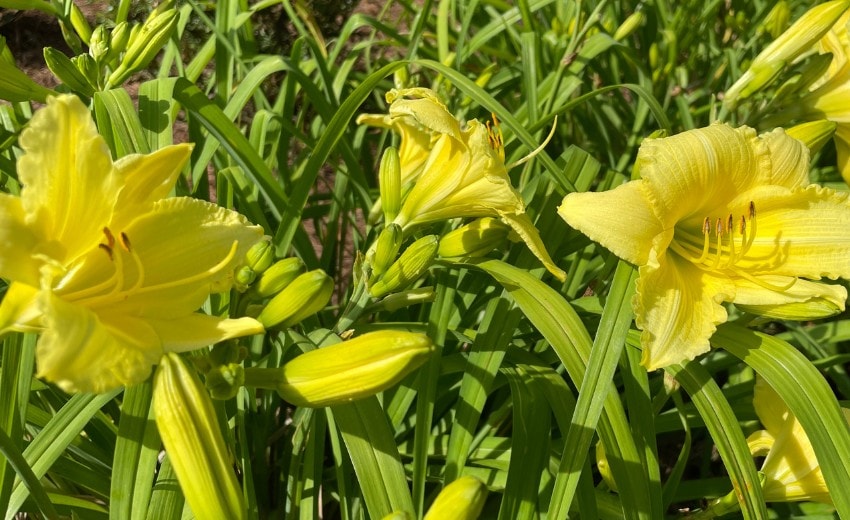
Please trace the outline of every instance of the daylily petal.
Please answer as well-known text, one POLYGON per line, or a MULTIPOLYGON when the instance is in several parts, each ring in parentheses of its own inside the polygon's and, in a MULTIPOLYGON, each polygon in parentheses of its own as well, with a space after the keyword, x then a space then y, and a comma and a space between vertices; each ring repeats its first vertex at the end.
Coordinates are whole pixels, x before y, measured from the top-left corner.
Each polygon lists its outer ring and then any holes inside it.
POLYGON ((835 315, 844 310, 848 291, 840 285, 790 278, 793 283, 791 287, 779 291, 770 289, 771 286, 784 288, 789 283, 789 277, 764 275, 757 278, 764 284, 762 285, 746 279, 735 279, 736 293, 733 302, 745 311, 770 318, 785 319, 817 319, 835 315))
POLYGON ((38 376, 54 382, 66 391, 101 392, 120 386, 136 384, 146 379, 163 353, 159 339, 153 329, 142 320, 123 316, 97 314, 82 306, 70 304, 46 291, 41 298, 45 329, 37 345, 38 376))
POLYGON ((110 220, 120 185, 119 179, 113 167, 109 151, 104 140, 97 132, 88 110, 76 96, 67 95, 48 99, 48 107, 36 112, 18 141, 25 152, 18 161, 19 178, 24 185, 21 196, 27 223, 40 235, 62 245, 65 251, 63 256, 54 258, 59 261, 71 260, 96 245, 102 239, 102 228, 110 220))
POLYGON ((8 288, 0 304, 0 336, 10 331, 29 332, 37 332, 41 330, 41 311, 38 301, 39 292, 37 288, 18 282, 13 282, 8 288))
POLYGON ((787 135, 780 127, 771 132, 760 135, 759 138, 768 148, 770 160, 770 168, 761 174, 761 182, 786 187, 790 189, 803 188, 809 184, 809 157, 808 148, 798 140, 787 135))
POLYGON ((715 277, 674 255, 666 255, 656 259, 651 253, 647 264, 640 267, 634 304, 637 325, 642 331, 641 341, 643 348, 641 364, 649 371, 672 364, 689 360, 709 350, 709 338, 716 329, 716 325, 724 322, 728 315, 721 303, 734 297, 734 287, 728 281, 715 277))
POLYGON ((566 196, 558 210, 559 215, 572 227, 581 232, 619 257, 635 265, 642 265, 647 262, 651 246, 655 237, 661 234, 663 229, 662 224, 652 211, 647 201, 645 190, 644 181, 632 181, 605 192, 595 193, 571 193, 566 196), (616 208, 616 211, 597 211, 601 207, 616 208))
POLYGON ((37 250, 40 240, 26 224, 24 213, 20 198, 3 193, 0 193, 0 220, 0 277, 28 284, 37 287, 40 276, 39 271, 39 262, 32 256, 37 250))
POLYGON ((745 191, 758 183, 760 171, 770 170, 768 157, 762 153, 754 130, 746 127, 733 129, 727 125, 718 123, 695 131, 686 132, 662 139, 646 139, 642 143, 637 156, 637 165, 640 176, 647 181, 647 196, 658 219, 665 224, 678 222, 690 216, 711 216, 719 201, 730 200, 735 194, 745 191))
POLYGON ((393 117, 408 116, 414 119, 418 124, 436 134, 447 134, 456 139, 461 139, 461 130, 459 122, 447 109, 440 99, 430 89, 422 88, 409 88, 411 89, 392 90, 387 93, 387 99, 391 104, 389 112, 393 117))
POLYGON ((247 317, 235 319, 222 318, 199 313, 195 313, 187 316, 174 319, 163 319, 149 320, 149 324, 160 338, 165 352, 184 352, 193 350, 226 340, 251 335, 264 333, 264 329, 261 323, 254 319, 247 317))
MULTIPOLYGON (((116 211, 131 215, 141 207, 146 207, 157 200, 165 198, 174 187, 178 176, 189 157, 193 146, 189 144, 179 144, 165 147, 148 155, 134 154, 123 157, 115 162, 115 167, 120 173, 124 180, 125 184, 120 193, 116 205, 116 211)), ((117 228, 122 226, 114 224, 117 228)))
POLYGON ((753 242, 742 259, 736 263, 739 268, 779 275, 804 277, 812 279, 850 277, 850 206, 847 202, 848 194, 813 185, 804 189, 790 192, 780 188, 768 187, 752 192, 755 201, 757 232, 753 242))
POLYGON ((763 378, 757 376, 754 388, 753 399, 753 404, 755 412, 765 429, 775 437, 779 433, 790 416, 790 410, 785 402, 780 398, 778 394, 763 378))
POLYGON ((141 216, 131 223, 125 231, 133 249, 138 255, 144 268, 144 287, 182 285, 189 287, 195 284, 208 284, 233 276, 230 272, 236 264, 241 261, 249 248, 262 237, 262 227, 251 225, 244 216, 211 203, 184 197, 162 199, 155 203, 151 212, 141 216), (232 251, 235 242, 238 246, 232 251))
POLYGON ((510 226, 513 230, 526 245, 533 254, 541 261, 548 271, 561 281, 566 281, 566 273, 554 264, 545 247, 538 231, 526 213, 508 214, 501 215, 501 220, 510 226))

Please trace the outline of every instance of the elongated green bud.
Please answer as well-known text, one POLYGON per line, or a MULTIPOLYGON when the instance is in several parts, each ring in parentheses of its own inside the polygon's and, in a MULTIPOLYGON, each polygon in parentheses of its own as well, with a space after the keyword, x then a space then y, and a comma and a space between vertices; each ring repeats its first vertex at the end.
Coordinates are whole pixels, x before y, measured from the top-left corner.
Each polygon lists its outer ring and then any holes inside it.
POLYGON ((487 254, 506 240, 510 232, 511 228, 497 219, 489 217, 484 217, 462 226, 446 234, 440 239, 438 253, 442 257, 479 257, 487 254))
POLYGON ((392 222, 398 214, 401 206, 401 171, 400 160, 398 152, 394 147, 389 147, 384 151, 380 165, 379 176, 379 184, 381 200, 385 222, 392 222))
POLYGON ((47 47, 43 50, 46 65, 57 78, 69 88, 74 91, 89 97, 94 94, 94 87, 83 73, 78 68, 73 61, 60 51, 51 47, 47 47))
POLYGON ((432 264, 436 256, 439 241, 435 235, 428 235, 414 242, 404 251, 396 262, 392 264, 382 276, 369 289, 371 295, 377 298, 394 291, 402 289, 420 277, 432 264))
POLYGON ((333 280, 321 268, 300 275, 290 284, 269 301, 257 319, 266 328, 278 326, 282 328, 290 327, 298 323, 305 318, 320 311, 329 302, 334 286, 333 280))
POLYGON ((631 35, 636 30, 646 22, 646 14, 642 11, 635 11, 617 28, 613 36, 613 40, 620 41, 631 35))
POLYGON ((799 140, 807 146, 812 154, 820 150, 833 136, 837 127, 837 123, 823 119, 804 123, 785 129, 786 134, 799 140))
POLYGON ((127 48, 129 42, 131 30, 129 24, 125 20, 115 25, 110 34, 109 43, 109 49, 107 57, 107 61, 110 62, 117 59, 127 48))
MULTIPOLYGON (((301 354, 278 370, 280 379, 276 389, 285 400, 297 406, 320 407, 341 404, 373 395, 394 385, 428 359, 434 348, 430 339, 425 334, 400 331, 376 331, 340 343, 301 354)), ((250 384, 250 369, 246 369, 246 384, 250 384)))
POLYGON ((435 294, 433 287, 421 287, 417 288, 390 294, 373 305, 375 306, 370 306, 370 310, 374 311, 385 310, 392 312, 401 308, 417 304, 434 301, 436 295, 435 294))
POLYGON ((278 261, 268 268, 259 278, 256 284, 252 287, 251 294, 259 298, 265 298, 275 295, 286 287, 305 271, 305 266, 302 260, 296 257, 283 259, 278 261))
POLYGON ((71 61, 74 65, 86 79, 90 85, 98 85, 99 80, 100 70, 94 59, 89 54, 82 54, 71 58, 71 61))
POLYGON ((424 520, 474 520, 478 518, 486 501, 487 489, 483 482, 473 476, 463 476, 446 486, 438 495, 425 516, 424 520))
POLYGON ((403 238, 402 228, 399 225, 392 223, 382 230, 377 239, 375 247, 374 254, 371 259, 371 266, 373 275, 382 275, 397 257, 403 238))
POLYGON ((257 275, 261 274, 273 264, 274 260, 274 249, 269 239, 263 239, 254 244, 246 253, 246 263, 257 275))
POLYGON ((172 8, 161 13, 151 15, 136 35, 131 33, 129 46, 118 68, 108 78, 108 85, 121 85, 131 74, 145 68, 167 42, 176 28, 179 18, 177 10, 172 8))
POLYGON ((230 463, 230 458, 222 436, 210 398, 195 372, 191 370, 176 353, 167 353, 162 358, 155 375, 153 405, 156 423, 166 450, 186 499, 196 518, 242 519, 246 517, 246 511, 241 490, 230 463))
POLYGON ((756 30, 757 33, 768 33, 771 37, 776 38, 787 28, 791 15, 791 11, 787 1, 783 0, 778 0, 765 17, 760 25, 756 30))

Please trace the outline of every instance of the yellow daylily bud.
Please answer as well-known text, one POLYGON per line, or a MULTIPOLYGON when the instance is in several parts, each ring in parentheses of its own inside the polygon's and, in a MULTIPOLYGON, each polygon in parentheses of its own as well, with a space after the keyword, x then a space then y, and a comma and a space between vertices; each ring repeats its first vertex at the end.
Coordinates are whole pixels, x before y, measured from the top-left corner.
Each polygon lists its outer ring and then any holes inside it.
POLYGON ((403 240, 403 234, 400 226, 396 224, 390 224, 381 232, 376 241, 375 249, 371 259, 372 274, 375 276, 383 274, 396 258, 403 240))
POLYGON ((283 259, 278 261, 267 269, 260 277, 252 289, 252 294, 260 298, 269 297, 276 294, 285 288, 300 275, 304 272, 305 266, 302 260, 296 257, 283 259))
POLYGON ((246 511, 241 490, 231 465, 229 456, 209 397, 198 377, 176 353, 167 353, 162 358, 155 376, 153 406, 156 421, 162 440, 188 504, 197 518, 216 518, 239 519, 245 518, 246 511))
POLYGON ((109 50, 109 36, 104 25, 99 25, 93 30, 89 43, 89 54, 94 58, 96 62, 100 62, 107 54, 109 50))
POLYGON ((45 47, 43 51, 46 65, 56 77, 70 89, 86 96, 92 96, 94 93, 94 87, 87 78, 77 67, 73 61, 60 51, 51 47, 45 47))
POLYGON ((246 265, 242 265, 236 272, 234 276, 234 287, 240 292, 245 292, 249 286, 253 283, 257 276, 255 271, 250 267, 246 265))
POLYGON ((54 92, 36 83, 31 79, 25 73, 18 69, 11 54, 5 44, 5 38, 0 37, 0 51, 2 54, 0 57, 0 99, 12 102, 26 102, 34 100, 44 103, 48 95, 54 94, 54 92))
POLYGON ((613 36, 613 39, 617 41, 621 41, 630 35, 646 22, 646 14, 642 11, 635 11, 618 27, 613 36))
POLYGON ((604 482, 611 490, 616 492, 618 489, 611 473, 610 467, 608 463, 606 451, 602 442, 601 441, 596 444, 595 454, 596 458, 597 468, 604 482))
POLYGON ((725 93, 724 98, 725 103, 733 104, 769 84, 787 63, 792 63, 804 52, 809 49, 829 31, 838 19, 850 6, 850 0, 834 0, 814 6, 810 9, 787 30, 778 37, 755 58, 750 67, 725 93))
POLYGON ((804 123, 785 129, 786 134, 803 142, 812 154, 820 150, 833 136, 837 127, 837 123, 823 119, 804 123))
MULTIPOLYGON (((394 385, 428 359, 434 348, 430 338, 420 333, 387 330, 367 333, 349 340, 302 354, 275 371, 278 379, 276 389, 285 400, 297 406, 320 407, 341 404, 373 395, 394 385)), ((250 381, 250 374, 257 369, 246 369, 246 383, 250 381)))
POLYGON ((478 518, 485 503, 487 494, 487 489, 483 482, 473 476, 463 476, 446 486, 439 494, 425 516, 424 520, 474 520, 478 518))
POLYGON ((290 284, 275 296, 265 307, 257 319, 266 328, 277 326, 283 328, 290 327, 322 309, 329 302, 334 286, 333 280, 320 268, 300 275, 290 284))
POLYGON ((435 235, 428 235, 414 242, 404 251, 396 262, 392 264, 382 276, 370 288, 370 294, 377 298, 399 289, 403 288, 417 279, 428 269, 435 259, 439 241, 435 235))
POLYGON ((167 42, 176 28, 179 18, 177 9, 170 9, 160 13, 152 13, 140 29, 137 34, 131 34, 129 46, 118 68, 109 76, 108 81, 109 85, 118 85, 122 83, 132 74, 144 68, 154 57, 167 42))
POLYGON ((390 223, 397 216, 401 206, 401 169, 398 151, 394 147, 390 147, 385 150, 381 161, 379 173, 379 183, 381 200, 385 221, 390 223))
POLYGON ((462 226, 446 234, 440 239, 438 253, 442 257, 479 257, 487 254, 506 240, 510 232, 511 228, 497 219, 489 217, 484 217, 462 226))
POLYGON ((791 13, 787 0, 778 0, 765 17, 757 31, 758 32, 765 32, 774 38, 778 38, 788 25, 791 13))
POLYGON ((205 386, 214 399, 225 400, 235 397, 240 387, 244 385, 245 378, 244 373, 244 368, 240 365, 236 363, 227 363, 229 364, 219 365, 212 368, 206 372, 205 386))
POLYGON ((265 239, 256 243, 250 248, 246 254, 246 263, 257 275, 261 274, 273 264, 274 260, 274 249, 271 244, 271 240, 265 239))

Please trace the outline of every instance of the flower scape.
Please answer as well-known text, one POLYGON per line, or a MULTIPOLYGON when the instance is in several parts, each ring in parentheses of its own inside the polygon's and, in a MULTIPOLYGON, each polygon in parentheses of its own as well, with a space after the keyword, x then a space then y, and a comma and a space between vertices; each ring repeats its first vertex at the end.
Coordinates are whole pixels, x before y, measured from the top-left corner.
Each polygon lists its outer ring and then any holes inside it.
POLYGON ((119 3, 97 14, 81 2, 20 0, 3 4, 0 64, 0 509, 6 518, 157 519, 575 519, 850 518, 850 317, 846 308, 850 278, 850 0, 751 2, 409 2, 305 2, 119 3))

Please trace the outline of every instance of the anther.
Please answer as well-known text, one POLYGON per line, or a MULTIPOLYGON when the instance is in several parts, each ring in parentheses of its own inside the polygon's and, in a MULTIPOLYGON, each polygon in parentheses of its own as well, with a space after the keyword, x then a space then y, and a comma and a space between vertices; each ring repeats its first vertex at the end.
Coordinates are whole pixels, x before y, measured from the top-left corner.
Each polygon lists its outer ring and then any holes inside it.
POLYGON ((750 220, 754 219, 756 214, 756 212, 755 205, 753 201, 749 201, 749 216, 750 220))
POLYGON ((108 244, 107 244, 110 249, 114 247, 115 241, 114 237, 108 227, 104 227, 103 232, 106 237, 108 244))
POLYGON ((730 235, 733 234, 733 230, 734 220, 733 215, 730 213, 727 220, 727 229, 730 235))
POLYGON ((706 235, 710 234, 711 228, 711 224, 710 217, 705 217, 704 219, 702 231, 704 235, 706 235))
POLYGON ((131 252, 131 247, 129 239, 127 235, 123 232, 121 232, 120 235, 121 240, 121 244, 124 250, 128 252, 128 253, 131 252))
POLYGON ((716 234, 719 238, 723 233, 723 223, 722 219, 718 217, 716 221, 716 234))
POLYGON ((97 245, 100 249, 105 251, 109 257, 112 262, 113 258, 113 251, 110 245, 102 244, 103 243, 97 245))
POLYGON ((744 237, 746 232, 746 220, 744 216, 742 214, 740 221, 739 227, 739 231, 742 237, 744 237))

